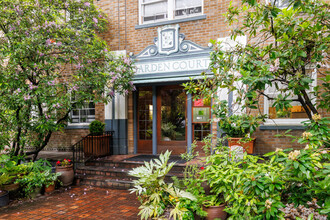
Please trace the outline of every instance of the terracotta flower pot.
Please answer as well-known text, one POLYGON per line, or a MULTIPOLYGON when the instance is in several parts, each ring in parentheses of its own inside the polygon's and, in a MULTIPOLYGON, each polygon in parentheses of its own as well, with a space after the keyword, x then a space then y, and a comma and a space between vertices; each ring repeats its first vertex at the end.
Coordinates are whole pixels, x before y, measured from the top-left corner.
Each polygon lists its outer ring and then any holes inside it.
POLYGON ((230 138, 229 137, 228 142, 229 147, 234 146, 236 145, 241 146, 245 149, 248 154, 253 154, 254 150, 254 145, 255 139, 254 137, 251 141, 247 142, 238 142, 243 138, 230 138))
POLYGON ((70 166, 56 166, 56 173, 61 173, 60 177, 59 175, 59 180, 62 182, 63 186, 68 186, 72 184, 74 179, 74 176, 73 165, 68 165, 70 166))
POLYGON ((8 205, 9 201, 9 192, 7 191, 1 191, 0 189, 0 207, 2 207, 8 205))
POLYGON ((227 214, 224 210, 225 208, 225 204, 223 204, 219 206, 215 206, 205 207, 204 209, 208 214, 206 218, 206 220, 211 220, 218 219, 225 220, 227 218, 227 214))
POLYGON ((19 189, 19 183, 10 183, 12 184, 8 184, 2 185, 2 189, 8 191, 15 191, 19 189))
POLYGON ((45 187, 45 193, 50 193, 54 191, 55 189, 55 183, 52 184, 47 187, 45 187))

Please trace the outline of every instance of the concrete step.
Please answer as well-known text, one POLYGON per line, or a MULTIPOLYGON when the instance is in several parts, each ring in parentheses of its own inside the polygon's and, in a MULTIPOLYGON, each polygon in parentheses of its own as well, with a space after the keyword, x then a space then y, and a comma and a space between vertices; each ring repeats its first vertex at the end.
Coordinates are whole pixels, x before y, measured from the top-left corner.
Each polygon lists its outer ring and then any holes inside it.
MULTIPOLYGON (((103 159, 105 160, 97 160, 89 161, 84 164, 87 166, 106 167, 128 169, 137 168, 135 167, 143 166, 144 164, 144 162, 136 161, 115 161, 109 160, 103 159)), ((185 167, 185 165, 181 164, 175 164, 171 170, 173 172, 183 172, 185 167)))

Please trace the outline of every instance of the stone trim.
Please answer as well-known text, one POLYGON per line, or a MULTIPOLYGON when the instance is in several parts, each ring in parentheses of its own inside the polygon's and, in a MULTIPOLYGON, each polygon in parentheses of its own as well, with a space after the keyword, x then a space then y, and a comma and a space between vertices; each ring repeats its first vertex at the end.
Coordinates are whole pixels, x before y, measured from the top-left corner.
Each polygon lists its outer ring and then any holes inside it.
POLYGON ((274 126, 262 125, 258 128, 261 130, 290 130, 288 129, 295 130, 305 130, 305 127, 301 126, 274 126))
POLYGON ((138 25, 135 26, 136 31, 138 29, 140 29, 154 27, 159 26, 173 24, 186 22, 198 20, 202 20, 207 18, 207 16, 205 15, 200 15, 198 16, 190 17, 178 19, 171 20, 159 22, 146 24, 138 25))

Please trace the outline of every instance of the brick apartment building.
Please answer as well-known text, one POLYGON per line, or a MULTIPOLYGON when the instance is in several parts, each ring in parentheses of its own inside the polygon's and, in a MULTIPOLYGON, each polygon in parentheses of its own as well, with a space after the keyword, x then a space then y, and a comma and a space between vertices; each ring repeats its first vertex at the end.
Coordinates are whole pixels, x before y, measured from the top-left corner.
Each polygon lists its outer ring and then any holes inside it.
MULTIPOLYGON (((193 101, 190 94, 186 94, 181 85, 192 77, 198 77, 203 70, 207 72, 209 61, 209 54, 212 49, 211 39, 223 39, 229 36, 230 27, 226 23, 223 15, 227 10, 231 0, 99 0, 94 2, 109 18, 109 30, 101 35, 108 43, 112 51, 116 51, 129 55, 136 61, 137 73, 134 81, 137 91, 133 92, 125 97, 117 95, 112 102, 106 105, 90 103, 83 109, 78 109, 72 113, 72 121, 64 131, 55 133, 46 149, 54 149, 67 150, 73 144, 89 133, 88 128, 89 122, 95 119, 105 122, 107 130, 114 130, 116 139, 114 154, 128 154, 139 153, 156 154, 166 149, 170 149, 177 154, 185 152, 190 147, 193 140, 200 140, 210 133, 219 134, 216 123, 207 123, 211 117, 210 110, 210 100, 199 100, 193 101)), ((252 136, 257 137, 255 149, 255 153, 261 154, 278 148, 299 147, 299 145, 291 143, 290 139, 274 137, 275 134, 280 133, 288 129, 293 129, 291 134, 298 135, 304 131, 300 124, 307 115, 298 112, 291 118, 281 119, 274 116, 273 120, 269 120, 252 136)), ((273 110, 267 101, 260 100, 260 105, 265 113, 272 114, 273 110)), ((233 5, 237 5, 240 1, 234 1, 233 5)), ((228 98, 225 94, 224 99, 228 98)))

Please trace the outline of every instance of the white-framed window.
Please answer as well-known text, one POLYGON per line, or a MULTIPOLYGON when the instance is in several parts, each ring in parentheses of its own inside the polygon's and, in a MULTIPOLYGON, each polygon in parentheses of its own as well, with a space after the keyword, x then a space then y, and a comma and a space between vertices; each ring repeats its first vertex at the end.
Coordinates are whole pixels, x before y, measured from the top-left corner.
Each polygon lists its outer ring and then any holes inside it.
POLYGON ((286 8, 291 4, 292 0, 266 0, 266 3, 269 3, 275 6, 276 7, 281 9, 286 8))
POLYGON ((151 23, 182 18, 187 17, 199 15, 203 14, 203 0, 139 0, 139 24, 151 23))
POLYGON ((90 102, 85 102, 80 108, 76 108, 71 111, 70 115, 71 121, 70 119, 70 124, 88 124, 93 121, 95 120, 95 103, 92 101, 88 101, 90 102))
MULTIPOLYGON (((301 122, 308 120, 308 116, 298 100, 296 95, 291 95, 285 99, 288 100, 292 100, 290 103, 291 107, 283 110, 277 111, 275 107, 273 107, 274 100, 264 97, 264 114, 268 114, 268 118, 264 124, 267 125, 283 125, 281 126, 290 125, 301 125, 301 122)), ((266 88, 265 93, 267 95, 271 98, 276 97, 281 93, 283 97, 289 94, 284 91, 286 87, 282 85, 278 85, 277 89, 273 86, 266 88)), ((308 92, 309 97, 313 99, 314 98, 312 94, 313 87, 317 86, 317 75, 314 71, 311 76, 313 80, 314 80, 310 89, 308 92)))

